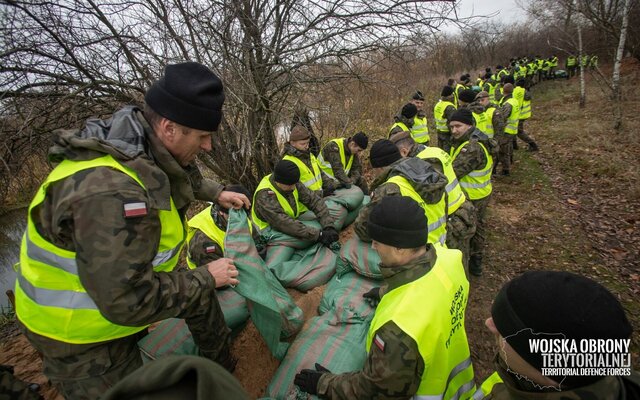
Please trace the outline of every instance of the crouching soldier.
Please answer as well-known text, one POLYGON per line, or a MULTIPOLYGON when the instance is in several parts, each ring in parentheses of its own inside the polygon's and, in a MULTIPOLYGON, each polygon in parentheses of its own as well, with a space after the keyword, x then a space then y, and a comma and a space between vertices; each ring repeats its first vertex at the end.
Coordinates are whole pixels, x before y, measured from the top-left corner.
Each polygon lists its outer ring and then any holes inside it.
POLYGON ((254 194, 252 210, 252 220, 259 229, 264 238, 269 229, 278 231, 307 243, 309 245, 319 242, 327 246, 338 240, 338 232, 334 227, 328 210, 323 200, 320 196, 303 185, 300 181, 300 170, 294 162, 287 160, 282 160, 277 163, 273 173, 263 177, 254 194), (297 219, 302 213, 303 207, 312 211, 317 217, 322 229, 305 225, 297 219))
POLYGON ((460 250, 463 254, 463 264, 468 271, 469 252, 470 241, 475 232, 476 222, 476 212, 472 203, 466 199, 453 169, 453 163, 451 157, 443 150, 437 147, 424 147, 415 143, 409 134, 405 132, 394 136, 391 140, 397 147, 402 157, 415 157, 425 160, 436 170, 446 176, 447 182, 445 189, 447 193, 447 202, 448 216, 446 226, 446 247, 460 250))
POLYGON ((373 189, 371 202, 361 210, 356 221, 355 230, 360 239, 367 242, 371 241, 367 232, 367 225, 368 215, 373 206, 383 198, 391 196, 405 196, 410 198, 420 205, 429 221, 429 233, 428 242, 444 245, 446 240, 446 222, 447 218, 446 201, 446 178, 435 170, 430 164, 420 159, 414 158, 403 159, 395 145, 390 140, 379 140, 371 148, 370 161, 376 175, 375 181, 372 185, 373 189))
POLYGON ((368 137, 362 132, 358 132, 353 137, 333 139, 325 145, 320 154, 318 160, 322 170, 329 176, 335 180, 335 184, 339 187, 349 188, 353 185, 359 186, 366 195, 369 190, 366 181, 362 175, 362 170, 359 158, 359 154, 367 148, 368 144, 368 137))
POLYGON ((465 313, 469 292, 469 283, 466 278, 459 251, 426 244, 428 233, 428 220, 423 217, 424 211, 414 200, 403 196, 384 197, 372 210, 368 218, 368 233, 381 260, 381 270, 385 280, 382 288, 374 288, 363 296, 379 301, 365 343, 368 357, 362 370, 334 375, 317 363, 315 369, 303 369, 293 380, 303 391, 330 399, 422 398, 437 399, 469 398, 475 389, 473 368, 465 328, 465 313))

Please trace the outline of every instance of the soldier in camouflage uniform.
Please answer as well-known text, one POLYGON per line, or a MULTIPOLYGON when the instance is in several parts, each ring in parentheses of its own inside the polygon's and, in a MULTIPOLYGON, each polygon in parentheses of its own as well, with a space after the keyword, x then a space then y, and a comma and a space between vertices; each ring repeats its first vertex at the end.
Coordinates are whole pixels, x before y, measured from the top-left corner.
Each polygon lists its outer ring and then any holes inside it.
POLYGON ((363 297, 379 303, 369 329, 366 346, 368 357, 361 371, 333 374, 317 363, 315 370, 306 369, 295 375, 294 382, 303 391, 330 399, 379 399, 420 397, 425 394, 440 398, 452 398, 456 392, 465 399, 474 391, 473 372, 463 319, 458 319, 456 315, 463 317, 467 303, 469 284, 465 277, 459 251, 446 249, 440 246, 424 245, 428 235, 427 223, 421 207, 409 197, 384 197, 371 211, 368 222, 369 234, 374 241, 373 246, 380 256, 384 285, 373 289, 363 297), (439 273, 446 275, 448 285, 442 285, 439 273), (402 307, 398 307, 398 296, 406 300, 402 307), (413 326, 407 318, 420 322, 413 326), (451 329, 453 319, 457 328, 451 329), (408 312, 407 308, 413 309, 416 313, 408 312), (401 309, 405 317, 397 314, 401 309), (456 310, 452 316, 450 309, 456 310))
POLYGON ((474 126, 474 121, 471 111, 467 109, 460 109, 452 116, 450 124, 453 138, 451 153, 453 160, 453 168, 463 190, 476 209, 477 216, 476 221, 476 231, 470 242, 470 253, 469 272, 477 276, 481 275, 485 241, 486 211, 490 198, 491 188, 491 174, 493 162, 493 155, 496 151, 497 144, 474 126), (483 182, 474 182, 479 178, 483 182))
POLYGON ((147 91, 145 112, 133 107, 124 107, 107 120, 89 120, 82 131, 63 132, 50 151, 50 161, 58 165, 42 189, 43 198, 36 197, 29 211, 29 221, 33 223, 28 228, 16 286, 16 313, 28 339, 43 356, 44 372, 67 399, 96 399, 115 383, 143 365, 136 342, 146 333, 146 325, 169 318, 184 318, 203 356, 217 361, 231 371, 236 364, 230 352, 230 334, 214 292, 215 287, 237 283, 237 271, 231 260, 222 259, 192 270, 171 270, 177 261, 186 228, 181 223, 168 227, 161 224, 161 214, 184 220, 186 210, 195 198, 217 202, 227 208, 249 206, 249 200, 243 195, 226 192, 220 184, 203 179, 193 161, 200 149, 210 150, 212 133, 219 124, 224 97, 222 83, 216 75, 203 65, 190 62, 167 66, 163 77, 147 91), (67 301, 68 291, 49 288, 32 271, 42 269, 38 274, 55 274, 80 283, 67 301), (89 160, 95 163, 112 158, 111 165, 82 169, 65 178, 56 180, 55 175, 89 160), (82 313, 73 319, 59 318, 67 324, 51 332, 43 332, 49 326, 59 326, 53 312, 69 314, 80 308, 82 313), (171 259, 160 253, 159 243, 167 243, 167 229, 179 245, 171 249, 171 259), (109 339, 102 339, 101 332, 116 330, 135 333, 109 339), (53 245, 34 244, 34 234, 53 245), (65 256, 45 255, 54 246, 65 256), (82 314, 92 317, 91 324, 82 324, 82 314), (56 296, 30 297, 42 293, 55 292, 56 296), (156 272, 155 266, 163 266, 165 272, 156 272), (39 266, 43 262, 49 265, 46 270, 39 266), (39 334, 29 327, 38 325, 39 334), (73 326, 76 320, 83 326, 73 326))
MULTIPOLYGON (((446 195, 447 180, 445 176, 434 169, 429 163, 417 158, 402 158, 398 149, 390 140, 379 140, 371 147, 370 160, 375 178, 372 184, 371 202, 362 208, 355 222, 354 229, 359 238, 366 242, 372 241, 368 234, 367 223, 369 214, 374 206, 385 197, 394 196, 403 196, 400 186, 393 182, 388 182, 389 178, 399 175, 409 181, 415 191, 423 201, 425 207, 437 207, 446 195)), ((444 202, 446 216, 446 198, 444 202)))
MULTIPOLYGON (((310 151, 309 147, 311 136, 309 130, 301 125, 297 125, 292 128, 289 140, 289 142, 285 143, 283 148, 282 157, 290 156, 301 160, 307 167, 310 171, 314 171, 312 164, 313 162, 317 163, 317 160, 310 151)), ((330 177, 321 170, 320 170, 322 185, 322 196, 325 197, 332 195, 335 191, 338 182, 330 177)))
POLYGON ((367 148, 368 144, 368 136, 362 132, 358 132, 352 137, 336 139, 341 142, 341 146, 335 141, 331 141, 324 146, 318 159, 321 165, 324 163, 323 169, 327 172, 327 165, 332 173, 330 174, 336 181, 337 188, 343 187, 349 188, 353 185, 359 186, 366 195, 369 192, 368 185, 362 173, 362 169, 359 157, 359 154, 367 148), (353 154, 353 160, 349 171, 345 173, 345 167, 342 163, 341 149, 344 149, 344 157, 348 159, 353 154))
POLYGON ((443 87, 440 100, 434 105, 434 119, 436 124, 437 138, 437 146, 447 152, 449 152, 451 145, 451 133, 448 124, 450 118, 456 110, 456 107, 454 101, 454 89, 448 85, 443 87))
MULTIPOLYGON (((640 374, 631 370, 629 376, 609 376, 543 375, 543 368, 547 368, 541 354, 531 351, 530 340, 536 338, 575 340, 578 344, 583 340, 623 340, 631 338, 632 328, 621 305, 615 296, 600 284, 588 278, 568 272, 550 271, 528 271, 506 283, 496 296, 491 311, 491 317, 484 323, 495 336, 500 346, 494 361, 495 372, 482 385, 474 395, 472 399, 511 400, 520 399, 567 400, 599 399, 608 400, 640 399, 640 374)), ((605 355, 602 351, 584 353, 579 345, 579 355, 599 357, 605 355)), ((563 364, 552 367, 572 367, 563 364)))
POLYGON ((390 138, 399 132, 408 131, 410 132, 413 127, 415 120, 415 118, 419 111, 417 107, 414 103, 406 103, 402 108, 400 112, 394 118, 394 123, 391 127, 388 136, 390 138))
POLYGON ((310 245, 314 243, 319 242, 327 246, 338 240, 338 233, 333 225, 333 221, 322 198, 299 182, 300 174, 298 167, 292 162, 287 160, 280 160, 276 166, 273 173, 265 177, 254 193, 254 198, 252 215, 254 222, 262 229, 267 226, 270 228, 306 242, 310 245), (322 229, 318 229, 304 224, 295 216, 302 204, 316 215, 322 229), (286 201, 295 215, 290 215, 280 201, 286 201), (293 192, 297 190, 297 200, 293 192), (263 227, 261 227, 259 221, 263 221, 263 227))
MULTIPOLYGON (((476 227, 476 211, 471 201, 467 201, 465 196, 461 195, 459 200, 455 199, 457 179, 453 179, 455 183, 447 177, 447 185, 446 187, 448 202, 448 213, 446 229, 447 229, 446 244, 448 248, 460 250, 463 254, 463 263, 467 272, 468 270, 468 264, 470 253, 470 241, 475 233, 476 227)), ((408 131, 394 136, 391 141, 395 144, 403 158, 410 157, 417 157, 426 161, 437 171, 446 176, 444 168, 452 163, 450 156, 441 149, 433 147, 428 148, 415 143, 408 133, 408 131)))
MULTIPOLYGON (((224 238, 221 240, 209 236, 200 229, 192 228, 190 219, 189 224, 189 231, 193 231, 192 235, 187 244, 187 260, 190 266, 201 266, 224 257, 224 238)), ((213 204, 206 208, 209 212, 210 217, 207 222, 215 226, 221 231, 226 232, 229 215, 229 209, 217 204, 213 204)), ((252 196, 248 190, 241 185, 227 185, 224 190, 236 193, 240 193, 248 197, 252 196)), ((259 235, 257 229, 252 230, 254 242, 258 240, 259 235)))

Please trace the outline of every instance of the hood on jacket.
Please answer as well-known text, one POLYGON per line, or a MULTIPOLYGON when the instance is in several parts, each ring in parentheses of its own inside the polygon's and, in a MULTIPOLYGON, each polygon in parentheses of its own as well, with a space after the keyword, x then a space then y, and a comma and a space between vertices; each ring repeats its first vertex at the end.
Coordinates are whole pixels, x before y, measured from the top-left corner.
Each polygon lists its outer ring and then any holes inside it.
POLYGON ((429 204, 437 203, 442 198, 448 181, 445 176, 433 168, 431 164, 424 160, 417 158, 410 157, 399 160, 387 167, 383 172, 376 180, 377 181, 383 182, 394 176, 400 175, 409 181, 412 186, 425 202, 429 204))

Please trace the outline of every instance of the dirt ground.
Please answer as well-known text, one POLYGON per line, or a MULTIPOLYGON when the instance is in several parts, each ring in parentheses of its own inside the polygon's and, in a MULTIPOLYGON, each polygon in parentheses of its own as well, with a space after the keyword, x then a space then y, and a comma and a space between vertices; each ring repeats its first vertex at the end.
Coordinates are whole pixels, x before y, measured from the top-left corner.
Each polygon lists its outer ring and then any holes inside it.
MULTIPOLYGON (((495 349, 494 339, 484 326, 494 296, 503 283, 522 272, 533 269, 566 270, 586 275, 600 282, 616 294, 625 308, 634 328, 632 359, 635 368, 639 370, 640 324, 640 117, 640 95, 632 90, 626 90, 624 128, 619 132, 613 132, 611 118, 614 109, 607 99, 604 88, 589 74, 587 80, 587 104, 583 110, 578 107, 579 79, 546 82, 533 88, 533 116, 524 127, 537 141, 541 150, 535 154, 519 149, 515 154, 515 163, 510 177, 496 176, 489 214, 489 235, 484 276, 471 280, 471 294, 467 310, 466 326, 478 381, 490 375, 495 349)), ((253 398, 261 396, 278 366, 253 325, 249 323, 234 342, 234 352, 239 359, 235 375, 253 398)), ((0 347, 0 363, 14 365, 17 376, 25 380, 42 384, 42 393, 46 399, 57 399, 55 390, 49 386, 41 372, 41 363, 38 356, 15 327, 3 331, 0 347)), ((324 288, 316 288, 307 294, 290 291, 308 318, 315 313, 324 288)), ((640 64, 628 60, 623 67, 623 82, 635 82, 640 74, 640 64)))

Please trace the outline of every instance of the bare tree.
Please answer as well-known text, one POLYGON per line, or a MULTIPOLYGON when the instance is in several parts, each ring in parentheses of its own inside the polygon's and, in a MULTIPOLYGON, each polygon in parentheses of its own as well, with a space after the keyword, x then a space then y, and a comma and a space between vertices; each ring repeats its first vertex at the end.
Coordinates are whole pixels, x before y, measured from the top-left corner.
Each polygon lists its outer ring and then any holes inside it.
POLYGON ((631 0, 625 0, 624 2, 622 23, 620 31, 620 36, 615 58, 612 77, 612 87, 613 99, 618 105, 615 109, 614 129, 619 131, 622 125, 622 113, 620 89, 620 67, 624 51, 629 18, 629 11, 631 0))
POLYGON ((157 77, 167 63, 189 60, 201 61, 220 74, 226 85, 227 99, 221 133, 214 136, 214 150, 201 158, 220 178, 253 187, 263 175, 270 172, 277 154, 274 126, 281 120, 290 118, 298 98, 315 85, 364 76, 381 50, 411 46, 411 37, 418 33, 433 32, 445 21, 453 19, 454 3, 450 1, 369 0, 365 1, 315 0, 115 0, 108 2, 69 0, 38 2, 34 0, 4 0, 1 10, 3 36, 0 57, 0 82, 3 118, 20 119, 26 103, 16 99, 37 99, 48 106, 39 115, 49 114, 46 127, 35 119, 21 125, 25 135, 55 127, 77 126, 87 116, 106 116, 117 105, 141 101, 145 89, 157 77))

